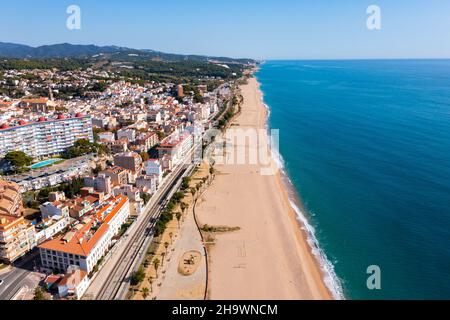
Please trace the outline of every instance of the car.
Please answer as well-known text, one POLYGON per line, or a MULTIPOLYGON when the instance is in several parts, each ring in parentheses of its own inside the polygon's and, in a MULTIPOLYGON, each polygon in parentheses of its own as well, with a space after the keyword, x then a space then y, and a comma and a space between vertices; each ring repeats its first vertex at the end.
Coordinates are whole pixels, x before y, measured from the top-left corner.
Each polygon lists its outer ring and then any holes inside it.
POLYGON ((0 285, 2 285, 4 281, 5 280, 0 279, 0 285))

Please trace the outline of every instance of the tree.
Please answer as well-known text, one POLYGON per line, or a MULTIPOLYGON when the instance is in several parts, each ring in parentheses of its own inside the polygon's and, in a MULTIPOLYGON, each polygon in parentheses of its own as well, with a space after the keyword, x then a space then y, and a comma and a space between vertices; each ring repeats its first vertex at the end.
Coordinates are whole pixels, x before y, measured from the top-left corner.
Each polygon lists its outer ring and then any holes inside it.
POLYGON ((174 233, 170 232, 169 235, 171 243, 172 245, 173 243, 173 234, 174 233))
POLYGON ((162 267, 164 264, 165 259, 166 255, 166 252, 162 252, 161 255, 162 259, 161 264, 162 267))
POLYGON ((190 177, 185 177, 182 179, 181 190, 186 190, 188 189, 190 185, 191 179, 190 177))
POLYGON ((153 291, 153 278, 150 276, 148 279, 149 285, 150 283, 150 289, 152 293, 153 291))
POLYGON ((142 282, 145 278, 145 272, 143 266, 140 266, 137 272, 135 272, 132 274, 131 281, 130 281, 133 286, 137 285, 142 282))
POLYGON ((143 298, 146 299, 148 297, 149 293, 149 289, 146 287, 145 286, 142 290, 143 294, 143 298))
POLYGON ((182 211, 183 214, 188 207, 189 207, 187 203, 183 202, 180 204, 180 207, 182 211))
POLYGON ((47 299, 44 294, 43 290, 39 287, 37 287, 34 292, 34 298, 32 299, 37 300, 47 300, 47 299))
POLYGON ((31 165, 33 158, 28 156, 28 155, 21 151, 13 151, 7 153, 4 158, 13 166, 18 169, 31 165))
POLYGON ((178 228, 180 228, 180 221, 182 216, 183 215, 179 212, 176 213, 176 218, 178 222, 178 228))
POLYGON ((168 248, 170 244, 168 243, 170 242, 165 242, 164 244, 166 255, 167 255, 168 248))
POLYGON ((151 197, 152 196, 147 193, 142 193, 141 196, 144 202, 144 204, 146 204, 150 201, 151 197))
POLYGON ((160 261, 157 257, 153 262, 154 270, 155 268, 156 275, 158 274, 158 270, 160 265, 160 261))

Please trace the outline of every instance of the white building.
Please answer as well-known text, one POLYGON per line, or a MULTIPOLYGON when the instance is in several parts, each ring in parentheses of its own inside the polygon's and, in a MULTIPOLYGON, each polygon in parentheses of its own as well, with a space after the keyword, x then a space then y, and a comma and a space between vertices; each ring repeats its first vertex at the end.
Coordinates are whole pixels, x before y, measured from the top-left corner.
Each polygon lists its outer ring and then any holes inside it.
POLYGON ((73 268, 69 268, 71 269, 59 283, 58 286, 58 293, 60 298, 73 297, 78 300, 82 297, 87 290, 89 286, 90 282, 87 271, 85 271, 73 268))
POLYGON ((158 148, 160 159, 165 155, 169 155, 174 166, 180 164, 188 154, 191 149, 192 149, 193 145, 193 136, 189 132, 185 131, 186 132, 180 133, 176 132, 170 136, 163 140, 158 148))
POLYGON ((134 142, 136 139, 136 131, 132 129, 120 129, 122 130, 118 130, 117 133, 118 140, 124 138, 128 139, 129 142, 134 142))
POLYGON ((66 272, 70 266, 74 266, 78 267, 89 274, 93 271, 98 262, 106 253, 111 245, 112 238, 118 234, 121 226, 129 216, 130 212, 129 200, 123 196, 119 196, 110 200, 98 211, 87 217, 80 223, 76 225, 68 232, 63 236, 42 243, 39 247, 41 261, 43 268, 51 271, 56 270, 66 272))
POLYGON ((53 216, 53 217, 45 219, 38 225, 35 228, 36 232, 35 237, 35 242, 38 244, 50 239, 57 234, 64 230, 70 223, 70 216, 53 216))
POLYGON ((114 133, 110 132, 100 132, 102 133, 98 133, 98 137, 100 141, 114 142, 115 141, 115 137, 114 133))
POLYGON ((91 187, 95 189, 96 191, 105 193, 106 194, 110 194, 112 191, 112 180, 110 176, 106 176, 105 174, 100 174, 96 177, 85 177, 84 180, 84 185, 87 187, 91 187))
POLYGON ((151 159, 145 162, 145 171, 147 175, 154 175, 158 178, 157 179, 159 185, 162 181, 163 177, 163 171, 161 162, 157 159, 151 159))
POLYGON ((0 128, 0 157, 4 156, 11 151, 21 151, 34 158, 51 156, 60 154, 73 145, 77 140, 86 139, 93 142, 92 121, 90 117, 77 114, 75 117, 67 118, 61 115, 54 119, 50 119, 40 118, 37 122, 27 123, 20 121, 17 125, 10 127, 4 123, 0 128))
POLYGON ((155 175, 141 175, 140 177, 136 179, 136 187, 150 194, 152 194, 156 193, 159 182, 159 177, 155 175))
POLYGON ((70 211, 69 206, 65 203, 59 201, 56 201, 52 202, 47 202, 40 206, 41 213, 44 220, 47 219, 55 217, 69 217, 70 211))

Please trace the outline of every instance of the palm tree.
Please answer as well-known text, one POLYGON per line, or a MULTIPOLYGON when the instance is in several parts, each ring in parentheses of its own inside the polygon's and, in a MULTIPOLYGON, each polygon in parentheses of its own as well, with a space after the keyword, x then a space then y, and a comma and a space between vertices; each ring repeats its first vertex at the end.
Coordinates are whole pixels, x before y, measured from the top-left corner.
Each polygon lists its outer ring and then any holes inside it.
POLYGON ((170 238, 170 242, 171 240, 170 244, 173 244, 173 234, 171 231, 169 234, 170 238))
POLYGON ((166 242, 164 243, 165 251, 165 252, 167 256, 167 251, 170 244, 168 243, 170 242, 166 242))
POLYGON ((153 294, 153 278, 150 276, 148 279, 148 281, 150 285, 150 289, 153 294))
POLYGON ((176 218, 178 222, 178 228, 180 228, 180 221, 182 217, 182 214, 179 212, 176 213, 176 218))
POLYGON ((148 297, 149 293, 149 289, 146 287, 145 286, 142 290, 144 300, 148 297))
POLYGON ((153 265, 156 272, 156 275, 158 275, 158 270, 160 265, 160 261, 157 257, 153 262, 153 265))
POLYGON ((166 255, 166 252, 162 252, 161 254, 162 260, 161 265, 163 268, 164 264, 164 260, 166 259, 164 259, 166 255))

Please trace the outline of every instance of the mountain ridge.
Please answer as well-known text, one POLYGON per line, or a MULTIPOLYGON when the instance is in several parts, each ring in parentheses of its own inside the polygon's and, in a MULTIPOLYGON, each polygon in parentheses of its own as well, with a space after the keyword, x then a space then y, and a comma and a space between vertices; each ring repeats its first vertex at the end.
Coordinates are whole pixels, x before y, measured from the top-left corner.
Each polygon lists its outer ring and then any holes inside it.
POLYGON ((201 55, 188 55, 167 53, 150 49, 136 49, 111 45, 109 46, 100 46, 92 44, 85 45, 65 43, 38 46, 34 47, 21 44, 5 42, 0 42, 0 58, 35 59, 60 58, 93 58, 104 55, 119 56, 124 60, 127 56, 144 60, 160 60, 173 62, 190 60, 193 61, 213 61, 225 63, 252 63, 256 60, 243 58, 216 57, 201 55))

